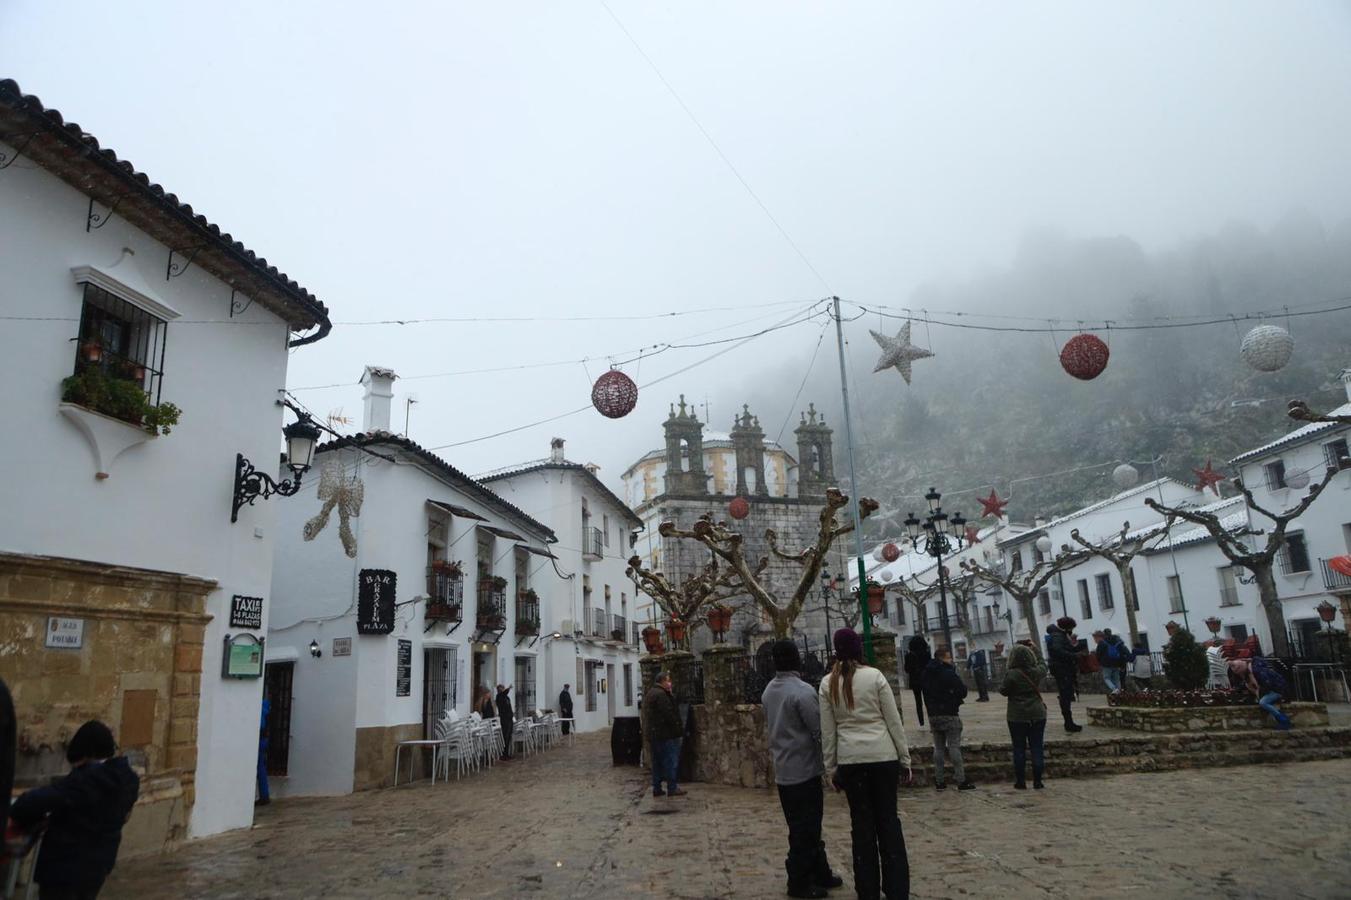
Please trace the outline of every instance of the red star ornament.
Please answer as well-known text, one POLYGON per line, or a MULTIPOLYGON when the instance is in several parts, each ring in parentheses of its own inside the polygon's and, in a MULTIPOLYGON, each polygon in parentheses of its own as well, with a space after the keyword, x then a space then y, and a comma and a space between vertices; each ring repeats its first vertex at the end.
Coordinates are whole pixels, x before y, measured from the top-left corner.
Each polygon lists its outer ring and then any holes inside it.
POLYGON ((1212 461, 1208 458, 1203 469, 1192 469, 1199 481, 1198 490, 1203 491, 1208 488, 1213 491, 1216 496, 1221 496, 1217 485, 1225 480, 1222 474, 1213 471, 1212 466, 1212 461))
POLYGON ((965 539, 968 545, 973 545, 979 541, 979 528, 975 525, 968 525, 965 530, 965 539))
POLYGON ((982 517, 992 516, 997 519, 1003 517, 1005 508, 1009 501, 1000 499, 993 488, 988 498, 978 498, 983 508, 982 517))

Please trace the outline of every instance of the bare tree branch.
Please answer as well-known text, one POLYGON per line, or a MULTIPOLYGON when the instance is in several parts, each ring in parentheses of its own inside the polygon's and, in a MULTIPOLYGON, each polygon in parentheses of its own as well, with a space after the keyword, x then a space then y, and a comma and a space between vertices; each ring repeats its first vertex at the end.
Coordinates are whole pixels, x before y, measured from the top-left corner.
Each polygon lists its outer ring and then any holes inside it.
POLYGON ((1294 420, 1316 423, 1326 423, 1351 424, 1351 415, 1338 415, 1320 414, 1310 409, 1303 400, 1291 400, 1288 407, 1288 416, 1294 420))

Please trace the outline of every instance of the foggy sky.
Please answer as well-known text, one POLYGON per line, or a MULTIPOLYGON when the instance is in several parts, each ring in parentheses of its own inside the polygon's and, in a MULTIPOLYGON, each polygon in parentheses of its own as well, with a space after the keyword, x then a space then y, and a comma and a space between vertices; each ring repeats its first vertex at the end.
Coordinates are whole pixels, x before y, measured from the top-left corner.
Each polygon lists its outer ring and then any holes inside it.
MULTIPOLYGON (((359 421, 362 362, 413 375, 616 354, 749 320, 703 339, 752 331, 830 293, 865 302, 903 303, 918 285, 1005 266, 1029 230, 1051 228, 1071 236, 1124 235, 1153 251, 1241 220, 1266 228, 1295 208, 1335 224, 1351 214, 1351 3, 933 4, 688 3, 658 6, 612 0, 609 5, 816 269, 814 274, 755 203, 600 3, 466 4, 246 3, 216 4, 0 1, 0 76, 11 77, 319 296, 337 323, 390 317, 621 315, 787 303, 669 320, 347 327, 291 356, 289 386, 354 385, 297 394, 320 414, 340 409, 359 421)), ((567 437, 569 458, 596 461, 611 484, 639 453, 658 444, 667 405, 681 391, 712 406, 714 427, 724 430, 758 375, 810 357, 820 326, 805 325, 768 337, 644 393, 630 418, 611 423, 592 411, 504 438, 444 451, 450 462, 471 473, 546 455, 550 435, 567 437)), ((585 405, 603 359, 587 365, 398 383, 395 402, 415 391, 411 436, 428 447, 476 437, 585 405)), ((696 361, 716 349, 672 351, 626 369, 641 383, 696 361)), ((852 345, 869 342, 859 322, 852 345)))

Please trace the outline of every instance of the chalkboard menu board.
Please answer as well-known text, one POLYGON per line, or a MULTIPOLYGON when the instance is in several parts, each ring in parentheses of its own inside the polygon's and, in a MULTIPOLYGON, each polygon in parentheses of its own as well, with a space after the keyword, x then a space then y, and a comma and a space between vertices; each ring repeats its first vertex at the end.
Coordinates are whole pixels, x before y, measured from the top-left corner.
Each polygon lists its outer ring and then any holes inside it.
POLYGON ((399 639, 398 644, 396 670, 396 697, 406 697, 411 695, 412 667, 412 640, 399 639))
POLYGON ((373 635, 387 634, 393 631, 395 608, 396 575, 393 571, 380 569, 361 569, 359 575, 357 628, 358 634, 373 635))

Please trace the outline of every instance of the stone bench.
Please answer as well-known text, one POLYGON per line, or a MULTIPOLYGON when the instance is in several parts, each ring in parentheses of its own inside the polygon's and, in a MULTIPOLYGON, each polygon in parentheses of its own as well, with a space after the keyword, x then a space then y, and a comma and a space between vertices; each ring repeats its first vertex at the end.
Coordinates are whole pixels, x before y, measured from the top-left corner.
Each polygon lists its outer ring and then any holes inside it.
MULTIPOLYGON (((1275 724, 1262 708, 1254 704, 1245 705, 1202 707, 1150 707, 1108 706, 1088 708, 1089 723, 1096 726, 1150 732, 1172 732, 1243 731, 1273 729, 1275 724)), ((1281 703, 1280 708, 1290 717, 1296 728, 1326 727, 1330 724, 1326 704, 1307 702, 1281 703)))

